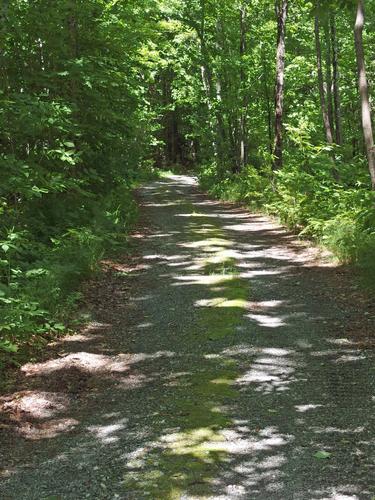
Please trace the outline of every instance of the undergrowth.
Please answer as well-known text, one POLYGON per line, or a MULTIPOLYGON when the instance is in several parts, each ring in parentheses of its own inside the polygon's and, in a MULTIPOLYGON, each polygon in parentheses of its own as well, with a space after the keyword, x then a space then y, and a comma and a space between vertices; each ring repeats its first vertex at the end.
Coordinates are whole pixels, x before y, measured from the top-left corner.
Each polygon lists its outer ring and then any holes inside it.
POLYGON ((343 263, 354 264, 360 268, 365 285, 374 288, 375 276, 375 194, 369 189, 366 169, 360 164, 340 165, 340 181, 334 181, 331 171, 332 166, 329 160, 303 167, 292 163, 286 166, 274 175, 270 168, 257 168, 249 166, 239 174, 220 175, 215 164, 201 166, 199 177, 201 186, 213 196, 222 200, 244 202, 251 208, 277 216, 281 222, 302 236, 312 239, 328 248, 343 263))
POLYGON ((133 196, 133 190, 140 181, 157 176, 154 170, 144 168, 141 177, 136 173, 125 181, 120 181, 109 191, 98 193, 94 196, 88 191, 84 197, 82 190, 68 198, 59 196, 44 197, 42 206, 34 205, 30 211, 23 213, 18 225, 14 225, 15 217, 9 218, 13 223, 10 228, 6 223, 0 237, 0 369, 9 364, 16 364, 29 356, 30 349, 34 350, 42 347, 58 334, 65 332, 73 317, 81 298, 80 288, 82 281, 98 272, 100 259, 107 253, 126 248, 127 238, 137 216, 137 206, 133 196))

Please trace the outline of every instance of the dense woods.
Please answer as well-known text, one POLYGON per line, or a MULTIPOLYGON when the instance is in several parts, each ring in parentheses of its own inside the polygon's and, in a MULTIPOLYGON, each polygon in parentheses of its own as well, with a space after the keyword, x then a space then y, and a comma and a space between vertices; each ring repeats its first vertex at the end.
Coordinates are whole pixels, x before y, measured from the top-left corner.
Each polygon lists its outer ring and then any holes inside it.
POLYGON ((14 352, 21 346, 45 342, 51 333, 65 329, 65 319, 80 298, 79 284, 94 271, 103 253, 118 244, 122 247, 137 213, 131 193, 135 183, 153 174, 153 167, 169 168, 177 166, 197 172, 202 186, 216 197, 245 201, 249 206, 275 214, 296 231, 323 242, 344 261, 359 263, 371 281, 375 275, 375 154, 371 113, 371 90, 375 77, 375 2, 368 1, 237 0, 111 0, 3 0, 0 9, 0 190, 0 351, 14 352))
POLYGON ((2 3, 1 12, 0 166, 1 170, 0 297, 1 305, 0 326, 1 330, 0 349, 14 351, 20 343, 43 342, 43 335, 64 328, 64 316, 79 299, 78 287, 82 279, 91 273, 108 245, 113 246, 127 231, 136 211, 129 191, 139 169, 145 171, 153 124, 147 101, 149 71, 147 59, 143 61, 143 53, 148 36, 147 5, 141 2, 67 1, 58 2, 10 0, 2 3))

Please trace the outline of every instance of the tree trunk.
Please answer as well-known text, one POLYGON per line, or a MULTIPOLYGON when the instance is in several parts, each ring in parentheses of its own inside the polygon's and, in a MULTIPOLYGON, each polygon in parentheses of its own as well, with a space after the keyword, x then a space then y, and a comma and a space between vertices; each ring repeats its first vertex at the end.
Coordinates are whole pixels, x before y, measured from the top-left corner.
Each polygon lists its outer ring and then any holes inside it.
POLYGON ((333 88, 332 79, 332 68, 331 45, 331 41, 329 24, 329 20, 328 18, 324 24, 324 31, 326 47, 326 87, 327 105, 327 109, 330 126, 332 137, 334 137, 334 115, 332 93, 332 86, 333 88))
POLYGON ((337 145, 342 145, 343 141, 342 134, 341 102, 340 95, 340 77, 338 59, 338 51, 336 30, 335 15, 333 14, 330 19, 331 36, 332 54, 333 76, 333 91, 335 126, 335 137, 337 145))
POLYGON ((221 83, 218 78, 215 86, 212 71, 210 65, 210 61, 209 52, 206 44, 205 29, 205 12, 206 7, 205 0, 201 0, 201 15, 200 28, 197 32, 200 41, 201 57, 202 58, 201 71, 202 82, 206 95, 208 111, 211 119, 210 124, 215 129, 213 132, 214 138, 215 136, 213 147, 215 155, 219 163, 224 164, 225 133, 224 124, 222 114, 215 102, 221 102, 221 83))
MULTIPOLYGON (((225 128, 225 101, 223 97, 223 88, 225 88, 226 79, 225 78, 225 73, 218 69, 215 75, 216 80, 215 84, 216 88, 216 100, 215 111, 217 124, 217 128, 219 151, 219 160, 224 165, 229 158, 228 151, 228 138, 230 135, 230 128, 225 128)), ((224 48, 225 38, 224 27, 219 17, 216 22, 216 42, 215 46, 217 55, 221 53, 226 49, 224 48)))
POLYGON ((244 168, 247 162, 247 142, 246 138, 247 132, 247 121, 246 119, 248 102, 247 91, 245 83, 244 58, 246 51, 246 36, 247 32, 246 25, 247 18, 246 5, 244 2, 240 8, 240 72, 240 88, 243 93, 241 114, 240 117, 240 140, 239 163, 239 167, 240 169, 244 168))
POLYGON ((284 87, 285 59, 285 36, 287 13, 287 0, 276 0, 275 7, 278 27, 277 38, 276 71, 275 105, 275 131, 274 152, 273 171, 282 168, 283 161, 282 157, 283 151, 283 138, 282 134, 283 122, 283 109, 284 87))
POLYGON ((315 17, 315 25, 314 27, 315 37, 316 55, 317 65, 318 83, 320 99, 321 110, 326 138, 327 144, 332 145, 333 143, 333 138, 332 131, 326 105, 326 97, 325 93, 323 76, 322 66, 321 49, 320 36, 319 19, 317 14, 315 17))
POLYGON ((200 43, 200 49, 202 62, 201 65, 201 73, 202 83, 206 96, 206 100, 208 111, 209 123, 213 136, 213 141, 212 145, 214 154, 217 158, 218 154, 217 134, 215 132, 215 127, 213 123, 214 119, 213 114, 213 103, 212 98, 213 94, 212 89, 212 76, 209 64, 209 57, 205 39, 205 0, 202 0, 201 5, 201 18, 200 27, 197 31, 200 43))
POLYGON ((368 84, 366 74, 362 32, 363 34, 364 20, 364 7, 363 0, 358 0, 356 18, 354 31, 355 37, 355 46, 358 72, 359 86, 359 90, 361 102, 362 124, 364 140, 367 154, 369 171, 371 178, 372 188, 375 189, 375 158, 374 143, 371 118, 371 111, 369 99, 368 84))
POLYGON ((268 144, 268 149, 271 155, 273 154, 273 138, 272 115, 272 99, 270 93, 268 82, 269 74, 266 61, 267 61, 265 52, 262 45, 261 51, 262 71, 262 76, 264 92, 265 99, 264 100, 267 119, 268 144))

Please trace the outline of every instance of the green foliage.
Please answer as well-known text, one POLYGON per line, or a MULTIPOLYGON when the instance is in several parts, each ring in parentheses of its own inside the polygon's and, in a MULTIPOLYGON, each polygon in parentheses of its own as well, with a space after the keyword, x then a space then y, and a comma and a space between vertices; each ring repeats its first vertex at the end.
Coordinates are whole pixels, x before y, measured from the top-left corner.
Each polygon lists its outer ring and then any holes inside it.
MULTIPOLYGON (((107 250, 123 244, 137 214, 131 193, 132 185, 152 173, 152 165, 205 165, 200 172, 201 184, 216 197, 245 202, 250 206, 278 215, 283 222, 302 234, 320 240, 346 262, 357 262, 370 276, 373 271, 375 239, 374 201, 366 168, 358 102, 352 29, 355 5, 350 2, 326 1, 321 13, 321 46, 327 105, 333 130, 337 125, 333 111, 340 110, 343 145, 325 144, 313 38, 315 8, 311 2, 290 2, 287 26, 284 113, 284 168, 276 174, 271 170, 274 129, 274 94, 277 21, 273 1, 239 2, 235 0, 130 0, 125 2, 96 0, 62 0, 58 2, 7 0, 0 8, 0 262, 0 351, 10 353, 61 330, 69 311, 78 300, 81 280, 96 272, 99 260, 107 250), (332 95, 334 42, 337 46, 339 74, 337 100, 332 95)), ((375 30, 369 28, 364 35, 364 51, 370 54, 375 50, 375 30)), ((375 66, 369 59, 367 67, 370 82, 374 80, 375 66)), ((373 0, 366 3, 367 17, 373 17, 375 6, 373 0)))
MULTIPOLYGON (((98 262, 106 250, 114 248, 118 244, 124 245, 125 239, 135 220, 137 211, 129 186, 123 185, 116 188, 98 200, 89 199, 84 209, 80 210, 80 221, 82 225, 60 232, 56 231, 53 237, 44 242, 34 234, 8 231, 7 238, 1 241, 0 245, 2 278, 0 288, 0 299, 1 319, 0 328, 2 335, 1 350, 8 352, 15 352, 19 344, 43 342, 41 336, 64 330, 63 323, 80 297, 78 290, 82 280, 98 270, 98 262)), ((61 219, 65 222, 63 213, 59 213, 61 219)))
POLYGON ((98 270, 98 262, 106 251, 124 243, 136 217, 136 208, 132 195, 134 184, 151 173, 149 157, 155 142, 155 126, 147 95, 152 67, 145 64, 147 34, 152 35, 153 7, 149 1, 107 2, 100 0, 63 0, 46 6, 44 1, 25 2, 21 0, 8 0, 1 8, 0 40, 2 48, 0 69, 0 353, 13 353, 30 345, 43 344, 50 336, 63 330, 70 312, 80 298, 80 282, 98 270))
MULTIPOLYGON (((375 276, 375 236, 374 196, 371 190, 362 132, 353 33, 356 1, 289 2, 286 36, 283 149, 284 169, 272 173, 275 110, 274 103, 277 22, 273 2, 261 1, 248 2, 224 1, 177 0, 171 3, 162 1, 164 15, 158 43, 161 48, 159 55, 163 63, 159 67, 159 93, 151 97, 162 112, 159 147, 164 147, 163 161, 172 164, 178 161, 200 165, 199 174, 201 186, 220 199, 244 202, 253 209, 259 209, 276 215, 286 224, 301 235, 315 239, 329 248, 344 262, 354 262, 364 270, 363 274, 373 281, 375 276), (318 81, 317 48, 314 44, 315 15, 319 19, 323 106, 318 81), (334 143, 328 144, 323 119, 323 109, 327 112, 334 143)), ((369 0, 366 4, 366 22, 363 42, 369 83, 374 82, 375 68, 371 55, 375 49, 375 33, 370 21, 374 16, 375 2, 369 0)))
POLYGON ((330 174, 331 162, 327 156, 324 161, 320 158, 311 164, 312 169, 308 172, 293 164, 286 165, 277 175, 273 185, 270 179, 270 172, 266 170, 258 170, 250 166, 237 175, 231 175, 224 179, 218 179, 215 168, 211 165, 202 168, 200 174, 201 185, 213 196, 230 201, 245 201, 248 206, 265 211, 280 218, 282 222, 303 236, 312 238, 327 247, 343 262, 356 264, 363 270, 363 274, 369 285, 375 279, 375 219, 374 212, 375 194, 369 190, 367 186, 358 182, 356 186, 349 187, 353 177, 362 178, 364 169, 361 165, 351 165, 346 176, 344 165, 340 170, 343 174, 342 183, 335 182, 330 174))

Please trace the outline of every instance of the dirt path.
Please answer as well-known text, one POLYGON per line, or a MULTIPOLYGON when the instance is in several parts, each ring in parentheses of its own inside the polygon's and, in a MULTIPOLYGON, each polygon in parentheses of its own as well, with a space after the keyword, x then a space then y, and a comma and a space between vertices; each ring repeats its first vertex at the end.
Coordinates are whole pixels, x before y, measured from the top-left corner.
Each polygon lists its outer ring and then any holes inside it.
POLYGON ((190 177, 172 176, 144 187, 140 194, 147 231, 135 237, 140 255, 133 266, 128 263, 109 264, 110 272, 96 290, 97 320, 81 334, 54 345, 45 361, 23 366, 18 393, 3 398, 3 418, 0 457, 0 499, 191 499, 195 498, 240 499, 371 499, 375 497, 374 388, 374 350, 358 348, 363 339, 353 334, 368 335, 374 328, 372 313, 355 301, 355 292, 340 270, 317 259, 317 253, 266 219, 233 206, 211 201, 199 192, 190 177))

